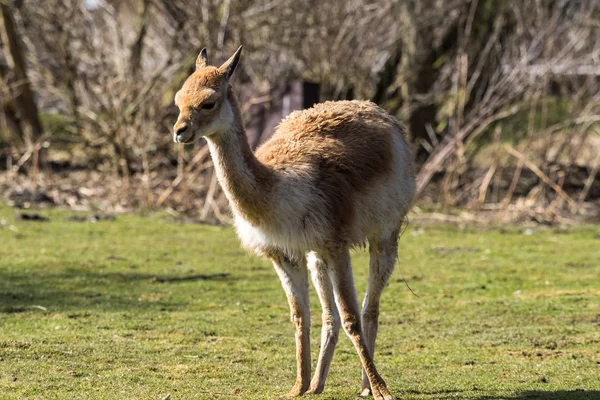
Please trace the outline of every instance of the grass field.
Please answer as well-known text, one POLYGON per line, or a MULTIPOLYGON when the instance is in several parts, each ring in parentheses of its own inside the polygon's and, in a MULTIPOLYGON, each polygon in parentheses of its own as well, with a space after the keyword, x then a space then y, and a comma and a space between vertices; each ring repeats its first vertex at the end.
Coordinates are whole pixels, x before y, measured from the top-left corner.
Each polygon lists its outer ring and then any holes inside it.
MULTIPOLYGON (((288 391, 295 378, 294 328, 289 319, 286 299, 270 263, 242 251, 231 228, 174 223, 167 215, 118 215, 116 220, 93 223, 68 221, 69 211, 41 211, 51 222, 15 221, 13 209, 0 209, 0 297, 0 399, 161 399, 171 393, 171 399, 274 399, 288 391), (230 275, 206 280, 171 280, 176 277, 223 273, 230 275)), ((564 230, 549 228, 481 230, 412 223, 401 239, 401 263, 384 295, 376 362, 394 395, 403 399, 600 399, 600 226, 585 226, 564 230), (403 276, 417 296, 409 292, 403 276)), ((341 334, 325 392, 313 399, 354 399, 359 392, 360 365, 348 338, 341 334)), ((311 292, 313 363, 317 360, 321 312, 315 292, 311 292)), ((359 250, 353 257, 357 289, 365 292, 367 253, 359 250)))

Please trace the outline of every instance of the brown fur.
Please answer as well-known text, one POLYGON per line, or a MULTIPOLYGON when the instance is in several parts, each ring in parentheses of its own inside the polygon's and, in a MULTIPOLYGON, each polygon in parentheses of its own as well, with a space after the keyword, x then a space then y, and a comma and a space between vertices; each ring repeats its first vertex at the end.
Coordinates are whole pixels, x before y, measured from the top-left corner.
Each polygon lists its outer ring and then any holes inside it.
POLYGON ((294 112, 281 122, 273 136, 256 150, 256 157, 266 165, 275 170, 291 170, 305 166, 318 166, 314 184, 327 200, 327 214, 331 219, 330 224, 333 229, 331 236, 339 241, 344 235, 344 228, 352 225, 353 215, 353 197, 355 192, 368 192, 369 188, 379 176, 389 174, 393 157, 390 131, 402 132, 396 121, 372 102, 360 101, 342 101, 317 104, 312 108, 294 112))
POLYGON ((256 157, 266 165, 276 170, 292 169, 304 165, 318 165, 321 175, 328 175, 334 184, 348 184, 352 190, 366 191, 375 178, 383 174, 389 173, 392 159, 391 139, 389 132, 394 130, 395 124, 374 103, 362 101, 343 101, 318 104, 307 110, 294 112, 281 122, 274 135, 256 151, 256 157))

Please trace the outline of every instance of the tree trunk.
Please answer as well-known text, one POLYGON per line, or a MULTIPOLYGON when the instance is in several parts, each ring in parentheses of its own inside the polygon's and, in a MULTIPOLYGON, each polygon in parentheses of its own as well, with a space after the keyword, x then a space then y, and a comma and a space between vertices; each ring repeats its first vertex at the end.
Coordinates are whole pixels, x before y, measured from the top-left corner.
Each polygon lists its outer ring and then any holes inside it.
POLYGON ((39 162, 42 158, 39 152, 43 149, 37 141, 42 137, 43 131, 33 93, 27 75, 25 59, 19 35, 11 7, 4 3, 0 3, 0 35, 2 39, 4 53, 8 66, 8 70, 3 71, 3 78, 7 80, 11 105, 19 114, 19 126, 16 134, 24 140, 31 147, 34 163, 30 171, 35 175, 39 166, 39 162))
MULTIPOLYGON (((444 37, 439 46, 435 47, 430 43, 422 43, 422 48, 430 49, 423 57, 415 67, 416 71, 413 83, 410 88, 411 96, 419 98, 426 95, 430 92, 438 78, 439 70, 434 67, 437 60, 444 55, 452 52, 457 45, 458 35, 458 21, 448 28, 444 37)), ((437 105, 431 101, 423 103, 415 103, 408 118, 409 131, 413 142, 418 145, 418 142, 422 140, 430 142, 429 134, 426 127, 430 125, 434 132, 437 124, 437 105)), ((422 162, 427 158, 428 154, 422 146, 419 146, 416 153, 417 161, 422 162)))

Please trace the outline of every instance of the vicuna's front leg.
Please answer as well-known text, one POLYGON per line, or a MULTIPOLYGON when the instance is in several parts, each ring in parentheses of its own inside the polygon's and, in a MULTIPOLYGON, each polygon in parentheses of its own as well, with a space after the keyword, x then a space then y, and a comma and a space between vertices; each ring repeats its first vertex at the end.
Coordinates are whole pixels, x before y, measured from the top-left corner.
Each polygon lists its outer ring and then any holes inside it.
POLYGON ((355 290, 350 262, 350 252, 346 249, 332 256, 325 261, 332 264, 332 268, 329 269, 337 306, 342 319, 342 324, 345 331, 352 341, 361 361, 364 370, 366 371, 375 400, 392 400, 393 397, 387 388, 385 383, 377 371, 363 335, 361 327, 361 320, 358 303, 355 290))
POLYGON ((334 294, 332 284, 327 270, 329 266, 327 265, 313 252, 308 254, 307 261, 308 265, 314 285, 317 291, 323 311, 322 316, 322 322, 321 345, 316 370, 309 389, 309 393, 317 394, 323 391, 338 338, 341 325, 340 317, 335 305, 334 294))
POLYGON ((290 259, 282 253, 271 256, 276 271, 280 279, 287 296, 290 308, 291 319, 296 328, 296 335, 297 376, 295 384, 285 398, 301 395, 307 391, 310 383, 311 368, 310 349, 310 317, 308 287, 308 275, 305 260, 294 261, 290 259))

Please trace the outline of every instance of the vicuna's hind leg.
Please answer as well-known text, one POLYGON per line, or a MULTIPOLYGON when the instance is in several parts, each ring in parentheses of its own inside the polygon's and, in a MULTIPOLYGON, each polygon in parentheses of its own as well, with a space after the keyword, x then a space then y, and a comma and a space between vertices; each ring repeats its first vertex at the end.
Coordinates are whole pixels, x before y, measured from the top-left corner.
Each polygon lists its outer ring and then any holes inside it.
POLYGON ((315 288, 316 288, 322 307, 322 321, 321 344, 316 370, 307 393, 312 393, 317 394, 323 391, 328 374, 330 365, 338 338, 341 325, 340 317, 336 308, 332 284, 327 271, 328 266, 314 252, 310 252, 307 258, 307 262, 315 288))
POLYGON ((375 400, 393 400, 392 396, 387 388, 385 383, 377 371, 374 363, 365 341, 361 328, 360 312, 355 290, 350 262, 350 255, 348 249, 344 249, 335 254, 333 254, 325 260, 330 268, 328 269, 333 286, 336 304, 339 312, 342 318, 344 330, 351 340, 360 358, 364 370, 366 371, 375 400))
POLYGON ((305 260, 299 262, 291 260, 282 253, 274 253, 269 255, 273 262, 276 271, 280 279, 288 300, 290 308, 291 319, 296 328, 296 335, 297 377, 294 385, 288 394, 282 397, 288 398, 298 396, 304 394, 309 387, 311 370, 310 347, 310 316, 308 286, 308 275, 305 260))
MULTIPOLYGON (((378 329, 378 322, 380 302, 380 297, 392 274, 397 256, 398 240, 399 230, 394 230, 378 237, 369 238, 369 243, 370 263, 368 284, 361 315, 362 321, 362 328, 369 353, 374 358, 375 345, 378 329)), ((362 379, 361 396, 368 396, 372 393, 368 375, 363 368, 362 379)))

